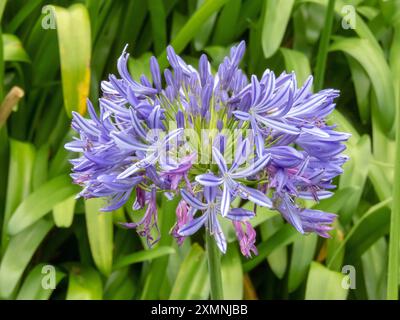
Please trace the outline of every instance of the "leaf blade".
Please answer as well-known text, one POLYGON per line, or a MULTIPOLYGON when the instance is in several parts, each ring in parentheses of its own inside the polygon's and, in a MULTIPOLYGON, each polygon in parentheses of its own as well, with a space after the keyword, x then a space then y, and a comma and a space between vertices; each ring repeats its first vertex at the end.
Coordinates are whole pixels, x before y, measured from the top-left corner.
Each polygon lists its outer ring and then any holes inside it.
POLYGON ((99 212, 105 203, 104 199, 98 199, 94 198, 85 200, 85 210, 86 224, 90 247, 93 259, 97 267, 104 275, 108 276, 112 270, 112 263, 113 257, 112 253, 113 249, 113 223, 112 212, 99 212))
POLYGON ((37 248, 43 240, 52 227, 54 225, 50 222, 45 220, 40 220, 28 228, 23 232, 11 238, 8 246, 0 265, 0 297, 7 299, 11 298, 25 269, 37 248))
POLYGON ((69 175, 61 175, 45 183, 34 192, 29 195, 23 202, 21 202, 13 214, 8 224, 8 231, 10 235, 14 235, 20 232, 34 223, 51 211, 54 206, 75 194, 79 191, 79 187, 72 184, 69 175))
POLYGON ((77 111, 83 115, 86 110, 86 100, 89 94, 90 76, 91 42, 90 20, 88 12, 85 6, 81 4, 74 4, 67 9, 54 6, 54 11, 56 20, 60 58, 63 93, 64 97, 64 106, 69 117, 72 111, 77 111))
POLYGON ((287 26, 294 3, 294 0, 276 0, 274 1, 267 1, 265 6, 265 10, 263 23, 262 28, 262 47, 265 59, 271 57, 278 49, 283 39, 284 34, 287 26), (279 15, 275 14, 279 11, 279 15))
POLYGON ((347 296, 348 291, 342 287, 342 282, 345 276, 342 274, 328 269, 319 263, 313 262, 311 266, 307 282, 305 297, 305 299, 310 300, 345 300, 347 296))

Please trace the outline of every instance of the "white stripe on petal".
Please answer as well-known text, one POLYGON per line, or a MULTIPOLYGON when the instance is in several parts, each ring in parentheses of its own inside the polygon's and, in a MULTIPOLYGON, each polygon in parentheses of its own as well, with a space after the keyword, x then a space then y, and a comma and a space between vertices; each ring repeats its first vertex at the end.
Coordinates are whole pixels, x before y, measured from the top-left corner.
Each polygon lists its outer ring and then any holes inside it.
POLYGON ((205 174, 199 175, 195 177, 195 180, 199 183, 205 186, 211 186, 209 187, 221 185, 220 184, 222 183, 222 178, 221 178, 209 173, 207 173, 205 174))
POLYGON ((230 208, 231 197, 229 189, 227 185, 225 183, 223 187, 223 192, 221 200, 221 214, 224 218, 228 213, 230 208))

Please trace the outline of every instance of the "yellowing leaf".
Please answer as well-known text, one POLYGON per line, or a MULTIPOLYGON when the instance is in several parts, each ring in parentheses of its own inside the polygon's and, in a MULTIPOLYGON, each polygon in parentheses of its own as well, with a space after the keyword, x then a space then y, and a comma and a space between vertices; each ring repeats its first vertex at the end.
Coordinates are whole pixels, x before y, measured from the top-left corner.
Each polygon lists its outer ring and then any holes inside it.
POLYGON ((62 83, 64 99, 64 105, 67 113, 70 117, 72 111, 77 111, 83 115, 86 110, 86 99, 89 93, 90 77, 91 41, 91 33, 89 16, 86 7, 81 4, 74 4, 67 9, 54 6, 57 29, 61 68, 62 83))

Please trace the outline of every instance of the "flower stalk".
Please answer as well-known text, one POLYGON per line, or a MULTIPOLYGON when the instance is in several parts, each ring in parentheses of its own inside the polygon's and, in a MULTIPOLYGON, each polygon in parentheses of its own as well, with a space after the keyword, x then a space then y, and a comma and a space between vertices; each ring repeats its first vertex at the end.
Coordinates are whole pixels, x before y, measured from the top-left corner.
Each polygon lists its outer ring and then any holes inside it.
POLYGON ((212 300, 224 300, 223 292, 222 281, 221 269, 220 264, 221 264, 220 259, 220 253, 214 240, 212 236, 206 231, 206 248, 208 260, 208 266, 210 286, 210 292, 212 300))

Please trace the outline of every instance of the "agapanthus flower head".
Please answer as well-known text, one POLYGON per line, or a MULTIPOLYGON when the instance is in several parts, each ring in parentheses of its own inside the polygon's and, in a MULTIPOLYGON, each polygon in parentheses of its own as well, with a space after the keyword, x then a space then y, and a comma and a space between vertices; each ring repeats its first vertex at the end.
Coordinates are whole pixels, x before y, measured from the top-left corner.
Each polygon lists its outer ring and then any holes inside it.
POLYGON ((72 126, 79 136, 65 146, 69 150, 80 153, 80 157, 72 160, 74 182, 83 186, 80 196, 85 198, 108 197, 109 203, 103 210, 112 211, 126 204, 134 191, 136 195, 132 210, 145 209, 144 216, 138 221, 125 224, 128 228, 136 228, 139 234, 145 237, 149 246, 159 240, 158 215, 176 214, 177 221, 171 232, 180 245, 187 237, 204 227, 214 238, 220 250, 225 253, 228 244, 221 227, 223 219, 227 219, 236 233, 242 252, 247 258, 256 253, 256 232, 251 223, 258 205, 279 211, 284 219, 302 233, 314 232, 323 237, 329 237, 328 233, 335 218, 334 214, 302 207, 303 199, 317 201, 332 196, 333 179, 342 173, 342 166, 348 159, 342 153, 349 134, 335 130, 335 126, 327 124, 326 119, 334 109, 339 92, 330 88, 313 94, 311 76, 299 87, 294 73, 283 73, 278 76, 268 69, 259 79, 255 74, 248 78, 239 66, 245 51, 245 42, 232 48, 214 74, 206 55, 200 57, 198 70, 179 57, 170 45, 167 49, 167 55, 171 68, 162 72, 155 57, 150 58, 151 80, 143 75, 138 79, 132 79, 127 66, 129 55, 124 50, 117 64, 119 77, 112 75, 101 84, 102 96, 99 100, 99 112, 88 102, 89 119, 74 112, 72 126), (157 196, 171 198, 180 197, 175 214, 157 209, 157 196), (242 205, 249 201, 253 203, 254 210, 246 210, 233 204, 242 205))

